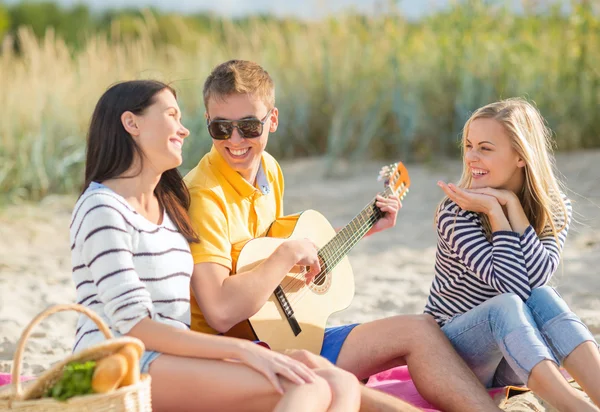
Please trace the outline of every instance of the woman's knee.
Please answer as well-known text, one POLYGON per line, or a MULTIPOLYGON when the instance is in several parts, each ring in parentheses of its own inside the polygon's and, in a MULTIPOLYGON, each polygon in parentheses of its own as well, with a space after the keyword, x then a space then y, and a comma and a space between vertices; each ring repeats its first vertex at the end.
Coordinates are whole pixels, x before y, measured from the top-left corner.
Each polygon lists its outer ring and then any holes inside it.
POLYGON ((521 311, 525 307, 523 300, 516 294, 511 292, 509 293, 504 293, 496 296, 488 300, 483 304, 487 306, 491 316, 505 314, 517 311, 521 311))
POLYGON ((553 304, 559 303, 563 303, 562 299, 558 294, 552 287, 548 286, 541 286, 532 290, 529 298, 527 299, 526 304, 531 307, 535 306, 539 306, 541 304, 547 305, 548 303, 553 304))
POLYGON ((355 375, 342 369, 336 367, 334 368, 319 369, 315 370, 315 373, 326 381, 334 399, 342 397, 347 398, 354 398, 357 403, 360 398, 360 384, 355 375))
POLYGON ((344 388, 348 390, 353 390, 359 388, 359 382, 355 375, 351 373, 340 368, 334 367, 335 368, 318 369, 314 371, 328 383, 331 388, 344 388))
POLYGON ((315 397, 319 400, 319 404, 326 405, 330 405, 332 401, 333 393, 334 392, 331 384, 325 377, 318 374, 317 378, 311 383, 304 384, 302 389, 308 394, 315 397))
POLYGON ((286 350, 284 353, 288 356, 304 364, 312 369, 334 367, 334 365, 330 362, 327 359, 303 349, 293 349, 291 350, 286 350))
POLYGON ((567 304, 553 288, 548 286, 544 286, 533 289, 531 295, 525 303, 534 315, 537 322, 544 323, 556 317, 565 313, 570 313, 571 311, 567 304))

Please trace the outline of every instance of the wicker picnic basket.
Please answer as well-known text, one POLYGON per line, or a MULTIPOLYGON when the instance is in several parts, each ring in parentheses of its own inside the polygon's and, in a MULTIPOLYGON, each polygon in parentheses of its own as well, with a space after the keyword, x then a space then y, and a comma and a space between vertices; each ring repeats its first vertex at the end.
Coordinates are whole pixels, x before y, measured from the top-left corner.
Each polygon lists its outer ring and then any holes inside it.
POLYGON ((35 317, 24 331, 20 339, 14 358, 12 369, 12 388, 0 396, 0 411, 72 412, 102 411, 121 412, 151 412, 151 379, 149 375, 142 374, 138 383, 129 386, 125 386, 105 394, 94 394, 78 396, 71 398, 66 401, 59 401, 52 398, 42 397, 62 376, 63 368, 72 361, 83 362, 91 360, 97 360, 117 352, 126 344, 134 344, 143 352, 144 346, 140 340, 130 337, 123 337, 115 338, 103 320, 94 312, 81 305, 73 304, 52 306, 35 317), (84 314, 93 320, 106 338, 105 342, 90 347, 68 357, 54 365, 35 380, 22 385, 19 378, 21 370, 23 353, 25 344, 33 328, 45 318, 52 314, 63 311, 76 311, 84 314))

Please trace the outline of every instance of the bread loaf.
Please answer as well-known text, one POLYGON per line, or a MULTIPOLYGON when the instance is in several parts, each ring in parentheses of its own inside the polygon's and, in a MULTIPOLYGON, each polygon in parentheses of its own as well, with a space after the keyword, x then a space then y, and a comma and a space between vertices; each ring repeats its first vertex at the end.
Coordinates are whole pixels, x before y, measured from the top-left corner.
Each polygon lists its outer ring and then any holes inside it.
POLYGON ((97 361, 92 380, 92 388, 95 393, 107 393, 119 387, 128 370, 128 365, 125 356, 118 353, 111 355, 97 361))
POLYGON ((127 344, 117 353, 124 356, 127 361, 128 370, 120 384, 120 386, 126 386, 134 384, 139 382, 140 376, 140 365, 139 367, 140 358, 138 350, 136 346, 132 344, 127 344))

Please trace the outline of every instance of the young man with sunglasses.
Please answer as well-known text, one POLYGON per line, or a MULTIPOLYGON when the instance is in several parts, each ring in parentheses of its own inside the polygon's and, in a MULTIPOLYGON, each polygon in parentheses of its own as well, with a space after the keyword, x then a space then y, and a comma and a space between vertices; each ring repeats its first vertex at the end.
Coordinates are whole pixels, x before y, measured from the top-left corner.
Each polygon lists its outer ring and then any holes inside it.
MULTIPOLYGON (((208 129, 213 141, 213 148, 185 178, 191 194, 190 214, 194 228, 201 239, 200 243, 191 245, 195 266, 192 278, 192 329, 208 333, 226 333, 257 312, 294 265, 309 266, 307 281, 320 270, 316 246, 308 240, 287 240, 267 259, 251 270, 233 275, 239 252, 248 240, 265 235, 272 222, 283 215, 283 174, 276 160, 265 151, 269 135, 277 130, 278 118, 272 79, 263 68, 253 62, 233 60, 217 66, 206 80, 204 87, 204 99, 208 129)), ((403 315, 366 323, 327 328, 321 355, 340 367, 354 373, 360 380, 397 365, 408 364, 414 381, 421 394, 432 403, 447 411, 477 411, 498 410, 474 375, 460 359, 433 319, 427 315, 403 315)), ((368 234, 394 227, 400 203, 397 197, 378 199, 377 206, 386 214, 368 234)), ((320 362, 316 356, 313 361, 320 362)))

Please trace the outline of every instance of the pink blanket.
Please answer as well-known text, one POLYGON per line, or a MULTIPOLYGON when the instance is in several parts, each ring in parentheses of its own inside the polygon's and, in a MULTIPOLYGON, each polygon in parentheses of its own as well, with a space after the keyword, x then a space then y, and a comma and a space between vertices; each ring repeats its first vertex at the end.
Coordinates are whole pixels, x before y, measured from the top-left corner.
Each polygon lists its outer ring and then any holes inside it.
MULTIPOLYGON (((366 385, 372 388, 377 389, 397 397, 427 412, 439 412, 435 407, 420 396, 413 382, 406 366, 400 366, 371 376, 366 385)), ((501 396, 506 392, 506 388, 489 389, 488 392, 492 397, 501 396)), ((0 373, 0 386, 11 383, 11 374, 0 373)), ((29 380, 34 378, 22 376, 21 381, 29 380)))
MULTIPOLYGON (((0 386, 7 385, 5 384, 10 384, 12 380, 11 375, 12 374, 4 373, 0 373, 0 386)), ((33 379, 33 377, 31 377, 21 376, 20 381, 21 379, 21 382, 33 379)))
MULTIPOLYGON (((416 388, 413 382, 406 366, 401 366, 377 374, 370 377, 366 386, 377 389, 397 397, 427 412, 440 412, 434 406, 421 397, 416 388)), ((506 388, 497 388, 488 390, 489 395, 493 398, 506 392, 506 388)))

